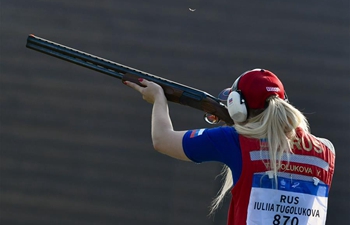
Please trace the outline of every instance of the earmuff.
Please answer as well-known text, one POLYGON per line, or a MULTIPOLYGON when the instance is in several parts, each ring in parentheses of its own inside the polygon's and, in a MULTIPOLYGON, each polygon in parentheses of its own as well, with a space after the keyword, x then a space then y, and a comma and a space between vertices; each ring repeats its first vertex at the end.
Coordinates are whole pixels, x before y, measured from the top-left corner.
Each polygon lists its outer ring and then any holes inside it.
POLYGON ((235 123, 236 122, 243 122, 247 119, 248 115, 248 111, 247 107, 246 102, 242 93, 238 88, 238 84, 240 79, 244 74, 241 74, 236 80, 233 84, 231 88, 231 91, 227 99, 227 106, 229 114, 235 123))

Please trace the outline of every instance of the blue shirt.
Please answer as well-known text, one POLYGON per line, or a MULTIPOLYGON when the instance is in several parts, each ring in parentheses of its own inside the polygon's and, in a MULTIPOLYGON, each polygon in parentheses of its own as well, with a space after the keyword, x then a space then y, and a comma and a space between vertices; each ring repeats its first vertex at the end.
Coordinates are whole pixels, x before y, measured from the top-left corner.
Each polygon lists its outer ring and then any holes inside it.
POLYGON ((225 127, 220 127, 208 129, 204 129, 190 130, 186 132, 183 138, 183 148, 186 155, 189 159, 197 163, 212 161, 220 162, 225 164, 231 169, 233 177, 234 182, 236 183, 241 175, 242 167, 242 158, 239 140, 239 136, 236 130, 232 127, 224 126, 225 127))

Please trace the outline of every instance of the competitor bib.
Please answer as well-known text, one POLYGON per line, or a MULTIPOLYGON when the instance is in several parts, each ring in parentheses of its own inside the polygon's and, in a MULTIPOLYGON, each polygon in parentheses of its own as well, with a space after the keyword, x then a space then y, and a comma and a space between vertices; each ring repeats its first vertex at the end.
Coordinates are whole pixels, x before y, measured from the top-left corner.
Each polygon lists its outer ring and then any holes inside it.
POLYGON ((321 225, 325 224, 326 218, 328 194, 328 185, 317 183, 317 184, 312 181, 300 180, 291 179, 291 178, 278 177, 277 181, 278 189, 276 188, 276 183, 274 178, 270 178, 266 175, 258 174, 254 174, 253 181, 248 209, 247 220, 247 225, 321 225))

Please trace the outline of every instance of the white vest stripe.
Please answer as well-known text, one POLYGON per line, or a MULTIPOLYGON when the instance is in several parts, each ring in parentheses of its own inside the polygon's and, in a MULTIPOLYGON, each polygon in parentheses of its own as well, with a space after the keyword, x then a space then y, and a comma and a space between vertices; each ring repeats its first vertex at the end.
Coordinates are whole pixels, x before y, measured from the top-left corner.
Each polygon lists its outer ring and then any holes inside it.
MULTIPOLYGON (((283 178, 294 180, 294 179, 299 180, 305 181, 309 181, 313 182, 314 180, 313 181, 313 176, 302 175, 298 174, 294 174, 283 172, 277 172, 277 176, 283 178)), ((257 172, 259 173, 254 173, 260 175, 264 175, 267 173, 265 172, 257 172)), ((323 181, 319 180, 318 184, 326 184, 323 181)))
MULTIPOLYGON (((301 163, 316 166, 325 170, 328 171, 329 167, 329 165, 327 162, 320 158, 313 156, 300 155, 294 154, 290 154, 288 158, 287 154, 283 154, 281 160, 284 161, 288 161, 290 162, 301 163)), ((250 154, 251 161, 264 160, 269 160, 269 155, 268 151, 262 151, 258 150, 260 151, 251 151, 250 154)))

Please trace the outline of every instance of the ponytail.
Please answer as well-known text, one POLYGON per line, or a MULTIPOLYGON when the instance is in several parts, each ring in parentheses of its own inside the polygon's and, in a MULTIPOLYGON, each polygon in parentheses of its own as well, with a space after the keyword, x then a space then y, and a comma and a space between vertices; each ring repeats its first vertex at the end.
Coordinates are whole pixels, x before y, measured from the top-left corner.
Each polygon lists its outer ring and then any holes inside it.
MULTIPOLYGON (((268 149, 270 162, 268 170, 273 171, 276 183, 277 181, 277 172, 281 167, 281 159, 284 153, 289 157, 290 153, 293 153, 291 147, 293 141, 296 137, 296 128, 299 127, 306 132, 309 132, 309 125, 304 115, 296 108, 284 100, 276 96, 272 96, 267 99, 268 107, 262 112, 257 115, 252 110, 250 111, 251 117, 243 124, 235 124, 234 127, 237 131, 240 134, 247 137, 261 140, 260 147, 261 145, 261 150, 268 149), (267 141, 267 145, 263 144, 262 141, 267 141)), ((212 202, 210 214, 212 214, 219 206, 225 195, 233 186, 232 171, 225 165, 221 174, 226 177, 224 183, 217 196, 212 202)))

